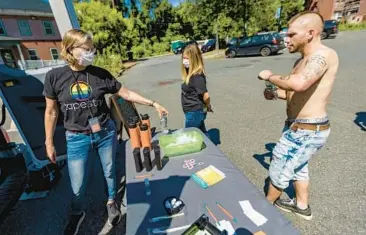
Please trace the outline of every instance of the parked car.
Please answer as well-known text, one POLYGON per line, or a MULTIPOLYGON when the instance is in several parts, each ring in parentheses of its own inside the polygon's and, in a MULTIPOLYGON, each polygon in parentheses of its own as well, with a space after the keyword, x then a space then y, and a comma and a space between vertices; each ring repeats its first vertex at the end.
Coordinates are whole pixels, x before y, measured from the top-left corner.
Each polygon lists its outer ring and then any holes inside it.
POLYGON ((185 43, 185 47, 191 44, 194 44, 198 46, 198 43, 194 40, 190 40, 185 43))
POLYGON ((278 32, 267 32, 263 33, 258 33, 249 37, 243 38, 237 40, 236 44, 229 44, 229 45, 225 53, 227 58, 234 58, 235 56, 256 55, 268 56, 272 54, 275 54, 282 50, 286 48, 284 42, 283 38, 281 36, 278 32))
POLYGON ((198 47, 201 51, 202 46, 208 41, 206 40, 198 40, 200 41, 196 41, 198 45, 198 47))
POLYGON ((172 41, 171 44, 171 50, 172 50, 174 54, 178 54, 182 52, 184 47, 185 47, 185 43, 181 40, 175 40, 177 41, 172 41))
POLYGON ((338 33, 338 22, 335 20, 327 20, 325 21, 324 22, 324 29, 321 35, 321 39, 325 39, 331 36, 336 37, 338 33))
POLYGON ((282 28, 279 33, 283 39, 287 36, 288 28, 286 27, 284 28, 282 28))
POLYGON ((235 45, 240 41, 246 38, 247 37, 233 37, 229 40, 228 41, 226 45, 226 47, 229 47, 235 45))
POLYGON ((288 31, 288 29, 286 26, 284 29, 283 27, 279 33, 281 36, 283 40, 286 47, 287 47, 286 42, 287 35, 288 31))
POLYGON ((17 147, 15 143, 11 142, 7 133, 2 126, 5 122, 6 114, 6 110, 4 102, 1 107, 0 136, 0 226, 4 220, 10 213, 13 208, 17 203, 26 186, 28 178, 28 173, 23 155, 16 151, 17 147))
POLYGON ((198 43, 194 40, 190 40, 186 42, 185 42, 181 40, 175 40, 177 41, 172 41, 171 44, 171 48, 174 54, 179 54, 183 52, 185 47, 188 45, 192 44, 196 44, 198 47, 198 43))
POLYGON ((203 53, 214 50, 215 49, 216 41, 215 39, 210 39, 203 45, 202 45, 201 49, 202 53, 203 53))

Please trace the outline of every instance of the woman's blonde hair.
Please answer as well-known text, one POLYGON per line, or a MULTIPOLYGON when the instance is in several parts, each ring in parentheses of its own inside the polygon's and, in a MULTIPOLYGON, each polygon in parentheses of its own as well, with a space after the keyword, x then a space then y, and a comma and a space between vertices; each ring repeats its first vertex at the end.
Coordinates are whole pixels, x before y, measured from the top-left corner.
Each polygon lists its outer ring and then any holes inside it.
POLYGON ((88 33, 78 29, 72 29, 68 31, 67 31, 64 36, 61 45, 61 56, 68 64, 73 65, 77 64, 77 60, 71 53, 72 49, 76 47, 78 47, 84 44, 89 40, 92 40, 92 35, 88 33))
POLYGON ((189 67, 187 70, 183 62, 181 64, 181 73, 182 79, 187 85, 192 75, 203 74, 201 75, 206 75, 205 72, 203 60, 201 52, 197 45, 193 44, 190 44, 185 48, 183 54, 182 52, 182 62, 184 55, 188 56, 189 60, 189 67))

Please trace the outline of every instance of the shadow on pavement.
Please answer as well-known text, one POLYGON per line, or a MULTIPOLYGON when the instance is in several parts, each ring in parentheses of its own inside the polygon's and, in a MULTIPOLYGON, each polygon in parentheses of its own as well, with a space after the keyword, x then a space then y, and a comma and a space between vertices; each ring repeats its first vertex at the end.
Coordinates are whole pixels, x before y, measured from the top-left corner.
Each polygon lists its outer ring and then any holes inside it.
MULTIPOLYGON (((0 234, 44 235, 48 234, 57 235, 62 235, 68 219, 72 193, 69 176, 68 168, 64 167, 61 172, 63 176, 57 186, 51 189, 48 195, 44 198, 22 201, 19 202, 13 212, 7 217, 2 226, 0 234)), ((125 215, 121 220, 119 224, 114 227, 109 226, 107 222, 107 214, 106 205, 107 199, 106 190, 106 185, 102 169, 99 158, 96 154, 91 154, 90 156, 93 165, 88 182, 86 194, 86 216, 80 227, 78 235, 88 235, 92 234, 105 235, 118 235, 125 234, 125 215)), ((124 182, 125 168, 125 142, 118 145, 116 161, 117 183, 119 183, 117 196, 116 200, 118 205, 123 201, 125 184, 124 182)), ((126 210, 122 204, 121 209, 122 213, 126 210)))
POLYGON ((220 145, 221 143, 220 134, 220 130, 216 128, 211 128, 213 129, 208 130, 208 133, 209 137, 214 144, 216 145, 220 145))
MULTIPOLYGON (((253 156, 265 169, 269 170, 270 163, 267 163, 266 160, 267 156, 269 158, 269 162, 271 162, 272 158, 272 152, 276 144, 274 143, 266 143, 265 146, 268 152, 263 154, 254 154, 253 156)), ((293 181, 290 181, 289 187, 284 190, 284 191, 288 196, 290 198, 294 198, 295 196, 295 191, 293 185, 293 181)), ((263 189, 266 195, 267 195, 268 190, 270 181, 270 179, 268 176, 265 180, 263 189)))
POLYGON ((148 58, 141 58, 139 59, 125 60, 124 59, 123 63, 134 62, 142 62, 148 60, 148 58))
POLYGON ((269 159, 269 163, 272 159, 272 152, 276 144, 274 143, 267 143, 266 145, 265 143, 266 150, 269 152, 262 154, 254 154, 253 156, 265 169, 269 170, 269 168, 270 164, 266 162, 266 158, 268 157, 269 159))
POLYGON ((236 235, 253 235, 253 233, 248 230, 244 228, 240 228, 235 231, 236 235))
POLYGON ((355 124, 361 128, 361 130, 366 131, 366 112, 358 112, 357 114, 356 112, 356 117, 354 121, 355 124))
POLYGON ((106 208, 107 196, 107 188, 99 158, 96 154, 91 156, 95 157, 93 164, 93 170, 90 175, 87 192, 87 196, 89 196, 89 202, 86 207, 86 217, 80 228, 78 235, 96 234, 101 235, 116 235, 125 234, 126 211, 125 202, 125 141, 121 141, 117 146, 116 163, 117 191, 117 195, 116 199, 117 205, 120 205, 121 212, 123 216, 119 224, 113 227, 108 224, 108 216, 106 208))

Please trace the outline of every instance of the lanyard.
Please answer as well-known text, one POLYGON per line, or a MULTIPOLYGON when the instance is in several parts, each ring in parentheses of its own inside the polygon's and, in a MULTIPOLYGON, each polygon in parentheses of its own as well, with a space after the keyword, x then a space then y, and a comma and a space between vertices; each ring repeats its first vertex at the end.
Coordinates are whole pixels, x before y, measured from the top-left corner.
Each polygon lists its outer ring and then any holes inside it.
MULTIPOLYGON (((76 83, 78 95, 79 100, 80 98, 83 94, 83 93, 80 87, 78 80, 73 72, 72 70, 72 73, 76 83)), ((90 101, 89 100, 89 98, 91 94, 90 92, 89 85, 89 75, 86 71, 87 81, 88 90, 87 88, 88 95, 87 101, 90 101)), ((87 105, 90 112, 91 117, 94 118, 92 110, 89 104, 89 102, 87 104, 87 105)))

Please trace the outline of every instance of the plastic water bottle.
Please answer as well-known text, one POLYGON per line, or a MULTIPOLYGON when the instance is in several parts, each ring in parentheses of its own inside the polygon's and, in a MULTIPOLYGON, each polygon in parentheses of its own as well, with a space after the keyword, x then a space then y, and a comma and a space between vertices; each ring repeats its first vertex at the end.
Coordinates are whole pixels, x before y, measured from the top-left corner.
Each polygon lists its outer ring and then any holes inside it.
POLYGON ((277 100, 278 98, 277 87, 272 83, 268 81, 265 81, 265 83, 266 89, 272 92, 274 96, 274 100, 277 100))
POLYGON ((169 131, 167 123, 167 115, 165 114, 163 114, 161 119, 160 120, 161 129, 162 133, 167 134, 169 131))
POLYGON ((146 177, 144 180, 145 186, 145 192, 147 196, 151 195, 151 190, 149 181, 146 177))

